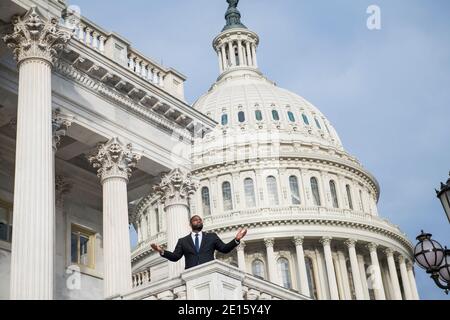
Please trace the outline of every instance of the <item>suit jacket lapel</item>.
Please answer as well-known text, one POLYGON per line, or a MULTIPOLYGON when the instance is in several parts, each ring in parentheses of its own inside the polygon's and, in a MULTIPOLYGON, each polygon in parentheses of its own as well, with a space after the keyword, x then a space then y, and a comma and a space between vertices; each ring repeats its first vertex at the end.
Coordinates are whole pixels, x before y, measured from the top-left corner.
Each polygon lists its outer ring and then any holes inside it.
POLYGON ((188 238, 188 242, 191 246, 194 251, 195 252, 196 252, 195 245, 195 244, 192 238, 192 234, 191 233, 186 237, 188 238))
POLYGON ((200 244, 199 253, 200 253, 203 247, 207 237, 207 233, 206 232, 202 232, 202 240, 200 244))

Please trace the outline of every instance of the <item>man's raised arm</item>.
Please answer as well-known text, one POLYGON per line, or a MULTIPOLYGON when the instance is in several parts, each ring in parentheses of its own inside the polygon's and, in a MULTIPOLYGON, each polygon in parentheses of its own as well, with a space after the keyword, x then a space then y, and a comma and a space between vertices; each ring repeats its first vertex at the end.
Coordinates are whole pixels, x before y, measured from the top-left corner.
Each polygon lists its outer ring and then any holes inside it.
POLYGON ((153 244, 151 246, 154 250, 159 252, 161 256, 173 262, 176 262, 182 258, 184 254, 180 240, 178 240, 177 244, 174 251, 172 252, 162 249, 160 246, 153 244))

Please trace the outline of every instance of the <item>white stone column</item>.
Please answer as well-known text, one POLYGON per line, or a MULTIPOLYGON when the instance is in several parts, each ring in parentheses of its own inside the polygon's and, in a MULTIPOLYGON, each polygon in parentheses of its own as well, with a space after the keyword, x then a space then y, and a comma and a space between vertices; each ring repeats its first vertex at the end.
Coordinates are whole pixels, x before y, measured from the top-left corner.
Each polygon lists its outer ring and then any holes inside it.
POLYGON ((272 238, 265 238, 264 241, 266 248, 267 260, 269 277, 269 281, 276 284, 279 284, 278 276, 274 252, 274 239, 272 238))
MULTIPOLYGON (((167 250, 173 251, 179 239, 188 235, 191 231, 189 224, 189 200, 195 193, 198 188, 198 184, 193 181, 190 173, 185 173, 179 169, 175 169, 163 176, 160 185, 154 186, 154 190, 160 197, 160 202, 163 204, 166 218, 167 250)), ((184 269, 185 265, 184 258, 175 263, 169 261, 169 278, 178 277, 184 269)))
POLYGON ((300 283, 300 293, 307 296, 310 296, 310 293, 308 280, 306 267, 304 254, 303 245, 304 237, 297 236, 299 237, 294 237, 293 241, 296 248, 296 252, 298 268, 300 283))
POLYGON ((394 258, 393 254, 393 250, 389 248, 388 247, 385 251, 385 252, 387 259, 390 277, 394 293, 394 300, 402 300, 402 296, 398 279, 398 275, 397 272, 394 258))
POLYGON ((131 175, 132 168, 135 167, 140 157, 132 151, 131 144, 125 145, 118 138, 114 138, 104 144, 99 144, 97 153, 88 157, 89 162, 98 170, 98 176, 100 177, 103 189, 103 244, 104 266, 104 293, 106 298, 113 297, 121 294, 125 294, 132 288, 132 275, 131 271, 129 225, 128 210, 127 187, 128 180, 131 175))
POLYGON ((382 280, 381 271, 380 267, 377 253, 377 249, 378 245, 375 243, 371 243, 366 246, 369 250, 371 259, 371 265, 370 269, 372 284, 372 288, 374 289, 375 299, 378 300, 386 300, 385 292, 382 280))
POLYGON ((254 66, 253 64, 252 53, 250 43, 248 40, 246 43, 246 48, 247 58, 248 66, 254 66))
POLYGON ((405 259, 402 255, 399 255, 398 259, 399 263, 400 271, 402 282, 403 290, 405 295, 405 299, 408 300, 413 300, 413 295, 411 290, 410 281, 407 270, 406 266, 405 259))
POLYGON ((407 264, 407 270, 410 282, 411 290, 413 295, 413 299, 415 300, 419 300, 420 298, 418 292, 416 283, 415 279, 414 270, 413 264, 410 262, 408 263, 407 264))
POLYGON ((335 268, 334 268, 332 255, 331 248, 330 243, 331 245, 331 237, 323 237, 320 241, 320 242, 323 246, 326 266, 327 272, 328 282, 331 298, 331 300, 339 300, 339 296, 337 284, 336 279, 335 268))
POLYGON ((237 247, 237 252, 238 266, 242 271, 247 272, 246 268, 245 255, 245 242, 241 240, 240 244, 237 247))
POLYGON ((231 64, 232 67, 236 66, 236 58, 233 43, 233 41, 229 41, 228 44, 229 53, 231 64))
POLYGON ((221 46, 221 52, 223 67, 223 71, 227 70, 228 68, 228 64, 226 56, 226 45, 224 42, 221 46))
POLYGON ((71 36, 71 31, 58 25, 57 19, 48 20, 41 15, 36 7, 32 7, 23 17, 13 16, 12 23, 14 27, 12 33, 5 35, 3 39, 9 48, 13 50, 19 69, 18 104, 14 198, 14 216, 11 261, 10 299, 53 299, 54 269, 55 191, 52 143, 52 109, 51 68, 56 55, 56 50, 62 49, 71 36))
POLYGON ((219 67, 220 73, 223 73, 224 70, 223 63, 222 53, 220 49, 217 49, 217 53, 218 57, 219 67))
POLYGON ((239 66, 243 66, 244 64, 243 53, 242 48, 243 50, 242 45, 242 40, 238 40, 238 54, 239 62, 239 66))
POLYGON ((258 68, 258 66, 256 52, 256 44, 254 43, 252 43, 251 48, 252 52, 252 56, 253 64, 255 68, 258 68))
POLYGON ((364 300, 364 294, 362 285, 362 281, 359 268, 358 261, 355 248, 356 244, 356 240, 354 239, 349 239, 344 243, 347 245, 349 252, 349 256, 351 268, 354 287, 355 291, 355 295, 357 300, 364 300))

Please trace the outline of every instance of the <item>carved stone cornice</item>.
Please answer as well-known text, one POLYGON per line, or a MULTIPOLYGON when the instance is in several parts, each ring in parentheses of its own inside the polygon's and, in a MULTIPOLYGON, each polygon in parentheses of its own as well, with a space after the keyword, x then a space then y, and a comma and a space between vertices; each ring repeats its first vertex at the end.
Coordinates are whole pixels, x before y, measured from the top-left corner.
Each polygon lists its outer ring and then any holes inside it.
POLYGON ((97 153, 88 157, 88 160, 94 168, 98 168, 98 175, 103 183, 106 179, 116 177, 122 178, 128 181, 129 177, 131 176, 132 168, 135 167, 141 156, 133 152, 131 144, 126 145, 119 141, 120 140, 116 137, 103 144, 99 144, 97 153))
POLYGON ((52 64, 57 57, 59 51, 63 49, 72 36, 73 32, 66 28, 58 24, 58 18, 46 19, 39 11, 36 7, 32 7, 24 16, 14 16, 12 19, 12 25, 13 29, 11 33, 4 35, 3 40, 12 51, 17 62, 20 63, 28 59, 40 59, 52 64))
POLYGON ((188 202, 191 196, 195 194, 195 193, 198 188, 198 183, 193 180, 191 174, 187 172, 183 172, 181 169, 177 168, 166 174, 162 175, 161 183, 153 187, 156 194, 160 196, 160 201, 166 207, 173 205, 179 204, 188 206, 188 202))

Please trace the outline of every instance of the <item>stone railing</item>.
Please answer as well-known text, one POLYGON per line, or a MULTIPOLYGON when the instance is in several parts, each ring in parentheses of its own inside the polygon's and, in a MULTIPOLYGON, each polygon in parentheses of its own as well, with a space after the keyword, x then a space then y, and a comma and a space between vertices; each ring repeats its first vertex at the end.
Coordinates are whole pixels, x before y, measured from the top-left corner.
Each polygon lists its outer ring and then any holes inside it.
POLYGON ((132 48, 130 42, 117 34, 105 30, 100 27, 86 18, 72 12, 66 12, 63 16, 62 24, 74 31, 73 39, 109 58, 121 65, 125 67, 145 81, 154 85, 170 93, 180 99, 184 101, 184 86, 185 76, 171 68, 164 67, 151 59, 138 52, 136 49, 132 48))
POLYGON ((180 277, 171 279, 166 279, 153 283, 149 283, 136 287, 129 293, 114 299, 135 300, 310 300, 310 298, 288 289, 258 278, 246 273, 239 269, 216 260, 187 270, 182 273, 180 277))
POLYGON ((150 282, 151 280, 150 275, 150 271, 151 270, 147 269, 132 274, 132 286, 135 287, 141 286, 146 284, 150 282))

